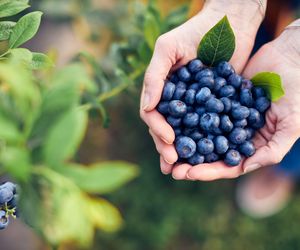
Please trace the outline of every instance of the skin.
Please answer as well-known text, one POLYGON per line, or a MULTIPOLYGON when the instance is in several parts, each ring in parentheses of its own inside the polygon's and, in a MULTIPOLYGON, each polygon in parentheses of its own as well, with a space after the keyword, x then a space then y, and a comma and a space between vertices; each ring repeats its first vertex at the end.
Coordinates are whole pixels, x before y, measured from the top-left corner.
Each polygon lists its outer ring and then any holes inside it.
POLYGON ((264 10, 256 1, 247 1, 247 7, 245 1, 233 0, 225 3, 221 1, 208 1, 203 10, 196 16, 177 28, 161 36, 157 41, 152 59, 145 75, 143 92, 142 92, 140 113, 141 117, 149 127, 150 133, 160 154, 161 171, 165 174, 172 174, 173 178, 180 180, 186 179, 208 181, 226 178, 235 178, 246 172, 252 171, 258 168, 279 163, 300 135, 300 102, 300 92, 296 86, 300 78, 299 51, 300 32, 298 28, 292 27, 288 29, 277 39, 261 48, 249 62, 243 74, 246 77, 250 78, 259 71, 274 71, 281 75, 286 94, 283 98, 273 104, 267 114, 265 127, 259 131, 254 141, 257 151, 254 155, 236 167, 228 167, 222 161, 210 164, 203 164, 193 167, 188 164, 175 164, 177 156, 173 143, 175 136, 172 129, 155 109, 155 107, 159 101, 165 80, 169 72, 185 64, 196 56, 197 48, 202 36, 226 13, 236 36, 236 49, 230 62, 240 74, 243 69, 251 51, 258 27, 263 18, 264 10), (247 15, 242 12, 247 9, 247 15))

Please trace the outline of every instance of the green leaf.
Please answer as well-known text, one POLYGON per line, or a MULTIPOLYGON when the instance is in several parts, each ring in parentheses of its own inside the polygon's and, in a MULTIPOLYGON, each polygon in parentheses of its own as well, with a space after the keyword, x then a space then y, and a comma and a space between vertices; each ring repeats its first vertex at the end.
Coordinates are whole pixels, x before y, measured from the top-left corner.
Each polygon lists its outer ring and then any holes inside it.
POLYGON ((0 18, 11 16, 15 15, 29 7, 28 2, 28 0, 1 0, 0 3, 0 18))
POLYGON ((202 62, 210 66, 214 66, 222 61, 229 61, 231 58, 235 49, 235 38, 234 33, 232 29, 228 20, 227 16, 224 16, 218 23, 205 34, 200 43, 198 51, 198 55, 202 62))
POLYGON ((70 158, 74 155, 80 144, 85 134, 88 118, 87 111, 82 109, 77 108, 77 109, 72 110, 59 119, 55 125, 50 129, 46 138, 44 142, 43 150, 43 154, 46 162, 51 166, 55 166, 59 163, 70 158))
POLYGON ((57 170, 66 176, 71 179, 83 190, 90 193, 95 193, 99 194, 111 192, 119 188, 136 177, 138 174, 138 169, 136 165, 130 163, 118 161, 112 161, 108 162, 97 163, 87 167, 82 166, 73 164, 69 166, 63 166, 57 170))
POLYGON ((85 201, 87 207, 87 211, 86 209, 87 214, 90 218, 91 222, 93 222, 95 227, 107 232, 114 232, 121 228, 123 221, 120 213, 119 210, 106 200, 100 198, 94 199, 87 197, 85 201))
POLYGON ((284 88, 283 89, 281 78, 279 74, 272 72, 261 72, 257 74, 251 79, 251 80, 255 86, 258 86, 264 88, 268 95, 271 101, 276 101, 283 97, 285 93, 284 88))
POLYGON ((144 36, 147 43, 149 47, 153 50, 155 45, 155 42, 158 37, 160 34, 160 27, 158 22, 151 13, 147 12, 145 17, 144 24, 144 36))
POLYGON ((29 65, 31 63, 33 56, 31 52, 27 49, 23 48, 18 48, 14 49, 11 49, 9 55, 10 53, 10 59, 16 63, 21 63, 19 62, 26 64, 24 65, 29 65))
POLYGON ((12 31, 13 27, 17 24, 15 22, 7 21, 3 21, 1 22, 0 23, 0 41, 8 40, 12 31))
POLYGON ((41 20, 42 12, 37 11, 28 14, 22 17, 17 23, 13 29, 9 40, 9 44, 10 48, 16 48, 18 47, 32 38, 37 32, 40 25, 41 20))
POLYGON ((22 137, 22 135, 17 126, 17 123, 9 118, 4 114, 1 111, 0 116, 0 149, 3 142, 4 144, 9 143, 17 143, 21 141, 22 137))
POLYGON ((42 53, 38 53, 34 52, 32 54, 31 68, 35 70, 44 69, 49 68, 54 66, 54 65, 51 59, 46 55, 42 53))

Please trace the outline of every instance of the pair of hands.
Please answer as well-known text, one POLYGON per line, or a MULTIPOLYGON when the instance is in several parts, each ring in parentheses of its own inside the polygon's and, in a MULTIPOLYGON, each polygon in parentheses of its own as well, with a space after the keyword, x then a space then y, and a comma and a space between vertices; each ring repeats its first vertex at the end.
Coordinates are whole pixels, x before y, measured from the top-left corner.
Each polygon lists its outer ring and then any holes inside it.
POLYGON ((197 180, 208 181, 226 178, 235 178, 243 174, 265 166, 273 165, 279 163, 295 142, 300 136, 300 88, 296 85, 300 83, 300 29, 294 28, 287 29, 275 40, 265 45, 248 61, 254 42, 257 30, 262 20, 261 9, 253 5, 247 9, 244 5, 232 4, 228 17, 236 36, 236 48, 230 63, 235 67, 236 71, 249 79, 260 71, 272 71, 281 75, 282 80, 286 95, 278 101, 272 104, 266 115, 266 125, 255 135, 254 142, 257 151, 253 156, 243 161, 239 166, 229 167, 222 162, 192 166, 188 164, 175 164, 178 157, 173 143, 175 138, 173 130, 162 115, 157 112, 155 108, 160 99, 165 80, 170 72, 185 64, 196 57, 199 43, 204 34, 220 20, 225 14, 223 9, 212 6, 205 6, 202 12, 182 25, 158 38, 152 59, 145 75, 144 84, 141 99, 140 116, 149 127, 149 131, 153 139, 160 156, 161 171, 165 174, 172 174, 173 178, 179 180, 197 180), (250 12, 247 19, 244 14, 238 11, 242 9, 253 10, 252 17, 250 12))

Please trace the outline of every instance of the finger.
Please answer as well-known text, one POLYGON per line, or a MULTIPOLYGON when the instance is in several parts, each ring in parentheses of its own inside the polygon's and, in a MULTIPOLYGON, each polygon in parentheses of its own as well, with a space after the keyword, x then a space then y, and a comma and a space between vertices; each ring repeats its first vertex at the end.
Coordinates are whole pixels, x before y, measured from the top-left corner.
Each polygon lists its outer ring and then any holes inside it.
POLYGON ((151 129, 150 128, 149 132, 153 139, 156 146, 157 151, 159 152, 165 161, 169 164, 173 164, 177 161, 178 157, 174 145, 171 145, 167 144, 163 141, 157 136, 153 133, 151 129))
POLYGON ((161 171, 163 174, 167 174, 166 175, 171 173, 172 172, 173 164, 170 164, 166 162, 162 156, 160 158, 160 165, 161 171))
POLYGON ((174 131, 171 126, 167 123, 165 118, 158 112, 158 111, 155 110, 148 112, 141 112, 141 116, 142 118, 154 134, 164 141, 165 143, 169 144, 173 144, 173 143, 175 139, 175 135, 174 131))
POLYGON ((237 166, 233 167, 227 166, 224 162, 218 161, 218 162, 206 164, 200 164, 193 167, 187 172, 187 179, 191 180, 210 181, 216 180, 219 179, 227 179, 236 178, 240 176, 243 173, 242 168, 242 162, 237 166))
POLYGON ((186 175, 190 168, 191 170, 192 166, 188 164, 176 164, 173 168, 172 173, 172 177, 176 180, 187 180, 186 175))
POLYGON ((141 98, 141 108, 145 111, 150 111, 154 109, 158 103, 160 99, 165 80, 168 74, 170 69, 175 62, 172 61, 172 56, 169 42, 164 37, 160 37, 157 41, 155 47, 153 55, 149 65, 146 71, 144 79, 144 85, 141 98))

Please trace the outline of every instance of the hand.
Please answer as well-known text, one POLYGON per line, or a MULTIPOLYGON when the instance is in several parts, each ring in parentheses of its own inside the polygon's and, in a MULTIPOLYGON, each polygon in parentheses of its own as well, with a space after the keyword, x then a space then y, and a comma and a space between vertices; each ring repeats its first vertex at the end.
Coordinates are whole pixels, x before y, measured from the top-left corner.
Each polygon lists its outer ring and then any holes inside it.
POLYGON ((256 135, 254 139, 254 143, 257 150, 253 156, 247 159, 239 166, 231 168, 220 162, 212 166, 205 167, 205 166, 194 167, 187 172, 188 179, 197 180, 212 180, 224 178, 234 178, 244 173, 247 173, 259 168, 276 164, 280 162, 295 142, 300 136, 300 91, 299 87, 300 77, 300 19, 298 28, 291 28, 284 31, 279 38, 261 48, 248 63, 243 75, 248 78, 250 78, 259 72, 266 71, 276 72, 281 76, 286 95, 278 101, 272 103, 271 107, 266 115, 266 124, 256 135))
MULTIPOLYGON (((160 99, 165 80, 169 72, 185 64, 197 56, 197 49, 200 41, 204 34, 212 27, 226 14, 233 28, 236 38, 236 47, 235 52, 230 62, 235 68, 237 72, 241 72, 248 59, 253 46, 255 36, 258 28, 263 18, 261 6, 256 1, 250 1, 232 0, 223 2, 219 0, 217 1, 209 1, 204 7, 201 13, 192 18, 182 25, 171 31, 159 37, 156 43, 152 59, 145 75, 144 84, 141 100, 140 115, 141 117, 149 127, 149 131, 155 143, 157 150, 161 155, 160 160, 161 170, 164 174, 168 174, 172 172, 173 166, 178 157, 173 144, 175 137, 173 130, 162 115, 159 114, 155 109, 160 99)), ((172 174, 175 179, 181 179, 185 178, 187 171, 191 166, 187 164, 183 164, 175 167, 172 174)))

